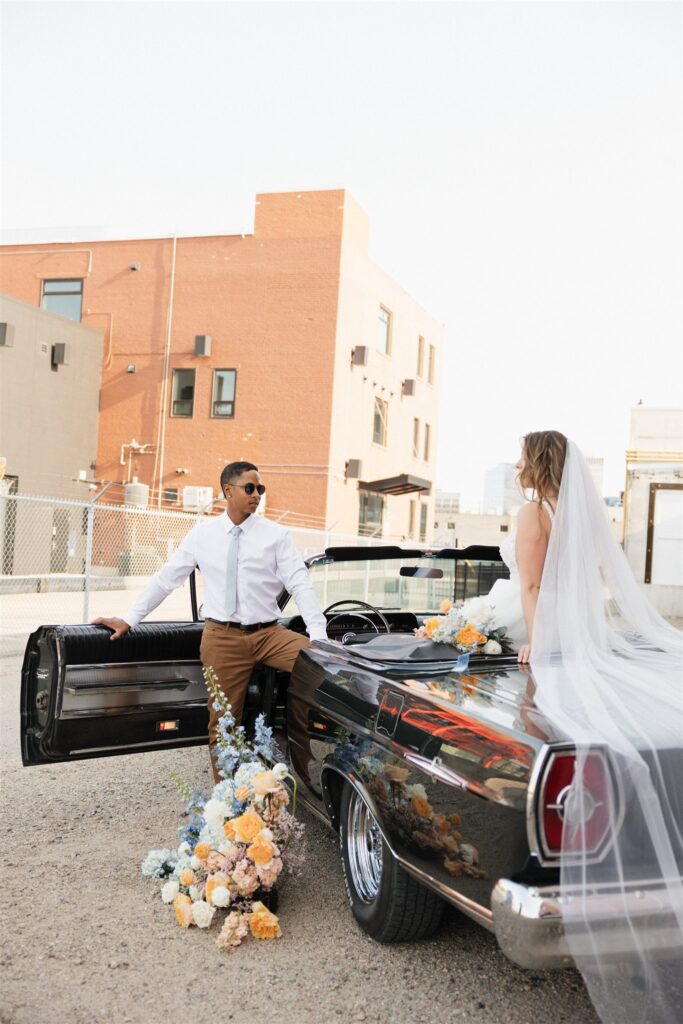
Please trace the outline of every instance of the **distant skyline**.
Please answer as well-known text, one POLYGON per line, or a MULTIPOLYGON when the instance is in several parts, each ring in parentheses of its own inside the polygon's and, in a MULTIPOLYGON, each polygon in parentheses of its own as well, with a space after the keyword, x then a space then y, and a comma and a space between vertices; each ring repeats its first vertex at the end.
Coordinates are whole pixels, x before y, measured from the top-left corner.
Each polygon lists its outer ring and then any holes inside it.
POLYGON ((346 187, 371 216, 370 255, 446 327, 437 487, 461 492, 464 505, 482 501, 485 470, 517 459, 519 437, 528 430, 558 428, 574 437, 586 454, 605 457, 604 493, 622 489, 631 406, 680 406, 683 254, 683 98, 681 4, 674 2, 291 3, 5 3, 3 10, 3 139, 0 214, 5 242, 80 240, 109 237, 250 232, 256 192, 346 187))

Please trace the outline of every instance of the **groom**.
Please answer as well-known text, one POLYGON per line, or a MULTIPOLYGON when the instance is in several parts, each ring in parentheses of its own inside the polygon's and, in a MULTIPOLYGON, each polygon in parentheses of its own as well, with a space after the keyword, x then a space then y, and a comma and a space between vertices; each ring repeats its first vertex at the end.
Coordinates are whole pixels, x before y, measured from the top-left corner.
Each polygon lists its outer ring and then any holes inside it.
MULTIPOLYGON (((312 641, 326 639, 326 621, 319 606, 309 575, 288 531, 279 524, 254 514, 265 489, 256 466, 249 462, 237 461, 225 466, 219 482, 228 507, 223 515, 202 519, 189 531, 169 561, 157 572, 124 618, 97 618, 93 623, 112 629, 112 641, 134 628, 198 567, 204 577, 204 628, 199 652, 203 666, 214 668, 220 687, 230 702, 237 724, 241 721, 249 679, 256 663, 290 672, 301 649, 309 647, 309 639, 278 625, 277 597, 283 586, 296 601, 312 641)), ((214 775, 218 783, 214 752, 219 714, 214 708, 212 696, 209 700, 209 747, 214 775)))

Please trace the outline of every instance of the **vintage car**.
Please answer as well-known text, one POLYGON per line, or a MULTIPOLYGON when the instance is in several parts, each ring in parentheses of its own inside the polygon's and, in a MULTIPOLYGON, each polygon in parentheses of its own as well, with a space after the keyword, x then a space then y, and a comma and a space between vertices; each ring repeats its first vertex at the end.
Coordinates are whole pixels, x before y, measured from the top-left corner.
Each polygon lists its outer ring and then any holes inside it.
MULTIPOLYGON (((258 665, 249 687, 247 723, 262 711, 270 723, 296 777, 300 800, 337 830, 350 907, 361 928, 380 942, 411 940, 429 935, 439 924, 446 901, 494 933, 503 951, 518 964, 539 969, 572 964, 563 928, 559 876, 563 807, 574 768, 574 750, 553 736, 533 705, 534 681, 513 656, 472 657, 467 666, 453 648, 415 638, 414 631, 443 602, 486 593, 506 571, 497 548, 427 550, 381 547, 330 548, 307 563, 328 620, 328 640, 301 652, 291 675, 258 665)), ((191 622, 145 622, 113 644, 106 629, 88 625, 42 626, 29 637, 22 673, 22 757, 26 765, 203 744, 207 738, 206 692, 198 656, 202 623, 193 579, 191 622)), ((596 860, 603 856, 611 841, 608 806, 620 800, 607 752, 594 752, 587 772, 594 803, 590 841, 596 860)), ((607 953, 618 960, 628 939, 608 889, 590 894, 587 911, 607 953)), ((671 910, 641 879, 632 893, 635 910, 652 922, 653 947, 666 946, 671 910)), ((304 623, 290 596, 281 594, 281 624, 304 633, 304 623)))

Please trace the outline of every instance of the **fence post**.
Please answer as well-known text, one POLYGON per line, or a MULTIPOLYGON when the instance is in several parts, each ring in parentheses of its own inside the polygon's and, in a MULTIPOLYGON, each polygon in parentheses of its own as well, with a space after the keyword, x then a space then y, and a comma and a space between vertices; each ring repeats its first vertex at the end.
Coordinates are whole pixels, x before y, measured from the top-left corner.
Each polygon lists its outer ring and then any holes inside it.
POLYGON ((83 612, 83 622, 87 623, 89 618, 90 576, 91 578, 95 506, 98 499, 113 485, 114 481, 109 481, 91 500, 88 504, 87 511, 86 550, 84 569, 84 589, 83 612))
POLYGON ((92 500, 87 507, 86 549, 84 567, 84 588, 83 611, 82 620, 84 623, 88 622, 89 610, 90 582, 90 578, 92 563, 92 557, 94 526, 94 506, 92 500))

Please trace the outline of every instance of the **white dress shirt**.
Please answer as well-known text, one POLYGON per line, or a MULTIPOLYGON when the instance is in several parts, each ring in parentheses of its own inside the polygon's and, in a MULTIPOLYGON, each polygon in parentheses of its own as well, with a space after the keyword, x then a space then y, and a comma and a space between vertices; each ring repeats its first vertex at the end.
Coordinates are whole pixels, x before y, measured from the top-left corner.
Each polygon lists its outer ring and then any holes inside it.
POLYGON ((305 565, 285 527, 259 516, 250 515, 240 526, 237 578, 237 610, 231 616, 226 615, 226 572, 230 532, 235 525, 226 513, 200 521, 188 532, 171 558, 154 576, 123 619, 133 628, 152 611, 198 567, 204 579, 203 616, 221 621, 235 621, 246 625, 274 620, 280 616, 277 598, 283 587, 293 596, 303 617, 312 640, 326 639, 326 623, 305 565))

